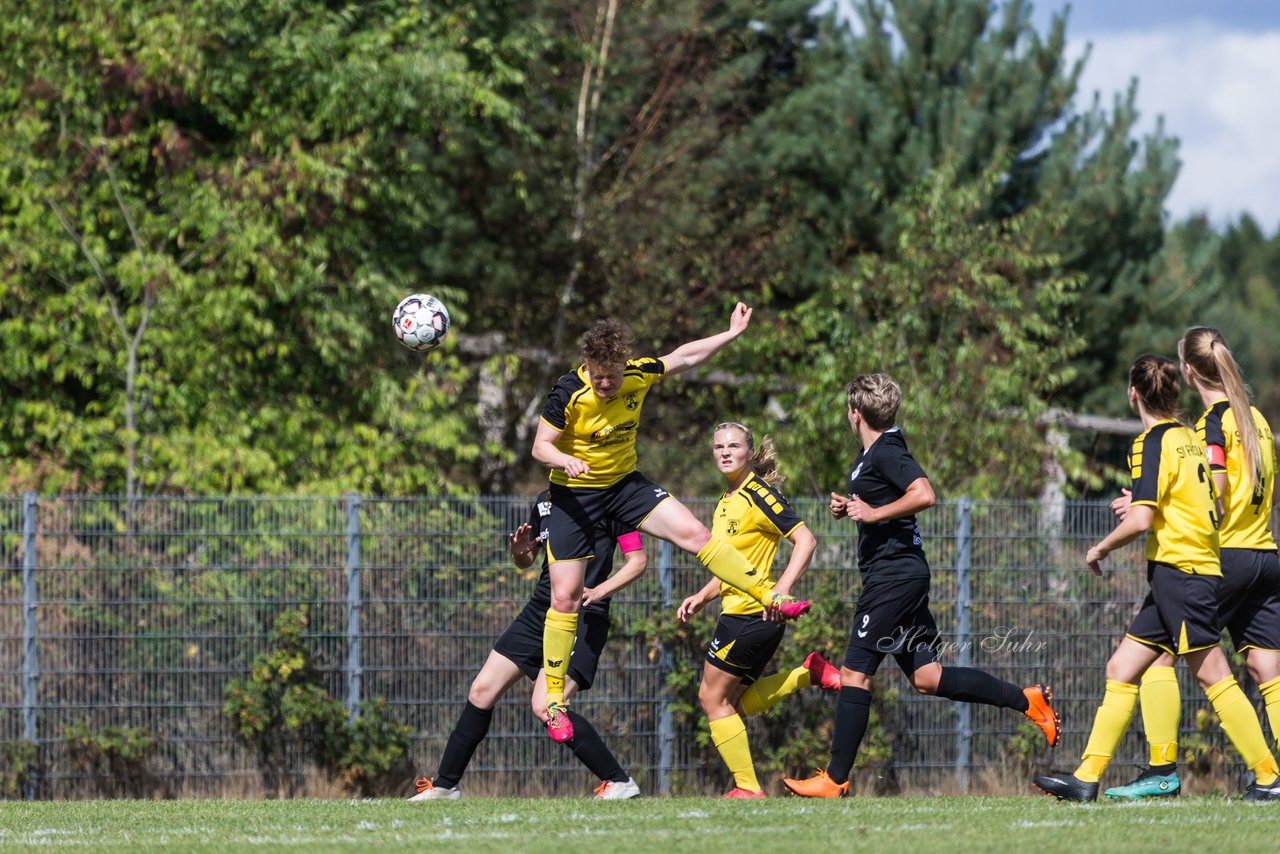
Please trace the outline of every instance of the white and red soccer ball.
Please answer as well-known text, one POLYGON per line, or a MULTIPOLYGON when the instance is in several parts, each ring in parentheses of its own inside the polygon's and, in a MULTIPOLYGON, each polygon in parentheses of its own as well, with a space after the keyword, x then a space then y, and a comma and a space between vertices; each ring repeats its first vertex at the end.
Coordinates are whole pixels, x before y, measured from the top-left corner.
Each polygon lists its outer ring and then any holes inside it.
POLYGON ((425 294, 413 294, 400 301, 393 313, 393 329, 398 340, 406 347, 421 352, 432 350, 441 344, 450 326, 449 312, 443 303, 433 296, 425 294))

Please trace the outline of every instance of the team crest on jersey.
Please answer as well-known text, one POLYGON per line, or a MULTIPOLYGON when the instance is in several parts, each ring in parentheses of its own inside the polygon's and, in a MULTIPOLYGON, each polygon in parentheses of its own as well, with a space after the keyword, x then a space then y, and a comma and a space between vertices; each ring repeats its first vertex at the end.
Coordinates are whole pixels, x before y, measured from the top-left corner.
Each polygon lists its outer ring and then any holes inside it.
POLYGON ((639 395, 635 392, 631 392, 624 396, 624 404, 627 410, 632 411, 636 410, 640 406, 639 395))
POLYGON ((552 503, 549 501, 537 503, 537 512, 540 517, 546 517, 550 515, 552 508, 552 503))
POLYGON ((730 536, 737 535, 739 528, 739 520, 733 519, 735 520, 728 520, 726 527, 727 532, 730 536))
POLYGON ((856 480, 860 473, 862 465, 860 462, 853 470, 849 477, 850 481, 856 480))

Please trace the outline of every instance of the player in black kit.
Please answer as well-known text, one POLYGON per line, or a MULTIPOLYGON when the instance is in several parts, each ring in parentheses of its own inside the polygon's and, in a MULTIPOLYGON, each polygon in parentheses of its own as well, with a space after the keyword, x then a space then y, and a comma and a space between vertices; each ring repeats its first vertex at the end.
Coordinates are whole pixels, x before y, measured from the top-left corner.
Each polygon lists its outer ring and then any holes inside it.
MULTIPOLYGON (((418 791, 410 800, 455 800, 462 796, 459 783, 477 747, 487 734, 496 703, 524 676, 533 681, 535 694, 547 690, 541 675, 544 622, 551 602, 549 573, 544 549, 543 571, 528 603, 494 644, 492 652, 471 686, 465 706, 447 742, 434 780, 423 777, 416 782, 418 791)), ((642 576, 647 562, 639 532, 608 520, 596 526, 593 545, 594 555, 586 568, 581 618, 567 671, 566 695, 591 688, 599 659, 608 637, 610 596, 642 576), (615 546, 624 553, 624 565, 611 576, 615 546)), ((594 793, 597 799, 628 799, 641 793, 635 781, 626 773, 591 724, 574 711, 568 711, 574 723, 574 736, 565 743, 580 761, 601 780, 594 793)), ((509 547, 517 567, 529 568, 541 546, 551 503, 546 489, 534 501, 528 522, 509 535, 509 547)))
POLYGON ((831 494, 830 511, 835 519, 849 518, 858 524, 858 564, 863 582, 843 667, 829 765, 809 779, 783 779, 784 786, 798 796, 832 798, 848 795, 851 770, 869 722, 872 678, 885 656, 892 655, 918 692, 964 702, 980 703, 1017 710, 1040 727, 1051 747, 1057 743, 1060 724, 1051 706, 1051 692, 1038 684, 1024 690, 975 668, 944 667, 936 660, 937 627, 928 607, 930 573, 915 515, 935 504, 935 494, 922 468, 909 452, 901 431, 894 425, 901 398, 900 387, 886 374, 863 374, 851 381, 847 387, 849 425, 863 448, 851 467, 846 495, 831 494))

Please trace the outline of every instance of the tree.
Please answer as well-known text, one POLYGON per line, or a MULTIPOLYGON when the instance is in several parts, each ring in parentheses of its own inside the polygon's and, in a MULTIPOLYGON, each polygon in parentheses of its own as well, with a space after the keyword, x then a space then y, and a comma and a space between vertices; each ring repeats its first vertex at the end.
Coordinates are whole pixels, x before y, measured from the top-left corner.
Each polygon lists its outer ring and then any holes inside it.
POLYGON ((480 455, 464 401, 470 373, 452 349, 421 362, 397 350, 386 328, 389 306, 425 282, 465 318, 467 278, 441 278, 422 242, 440 223, 466 217, 439 202, 459 189, 446 174, 455 140, 528 136, 517 106, 502 93, 520 89, 520 71, 508 62, 535 53, 536 27, 504 41, 479 38, 467 7, 445 13, 386 0, 338 9, 304 0, 248 9, 227 0, 183 4, 117 2, 72 6, 22 1, 0 21, 0 66, 8 70, 0 91, 0 155, 10 191, 0 212, 4 406, 0 448, 18 482, 149 491, 228 491, 280 489, 411 491, 445 488, 480 455))

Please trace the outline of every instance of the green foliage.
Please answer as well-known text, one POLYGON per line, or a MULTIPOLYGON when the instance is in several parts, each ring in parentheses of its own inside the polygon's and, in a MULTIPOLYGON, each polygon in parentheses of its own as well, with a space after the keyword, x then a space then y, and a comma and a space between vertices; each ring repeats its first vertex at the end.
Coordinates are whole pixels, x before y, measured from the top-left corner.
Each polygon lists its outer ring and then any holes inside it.
POLYGON ((223 710, 239 737, 256 751, 265 786, 278 795, 293 790, 293 764, 301 758, 338 777, 354 791, 369 795, 382 789, 392 774, 402 771, 408 755, 410 728, 389 718, 384 698, 362 704, 360 715, 351 723, 342 704, 329 695, 303 636, 308 623, 306 608, 282 612, 276 619, 271 637, 272 649, 255 657, 248 679, 232 679, 227 685, 223 710))
POLYGON ((1081 278, 1057 273, 1059 257, 1042 249, 1036 234, 1054 225, 1051 215, 1035 207, 1001 221, 992 221, 983 213, 1006 173, 994 168, 980 185, 956 185, 951 170, 935 171, 892 207, 897 223, 892 256, 863 256, 852 276, 834 278, 821 292, 783 315, 774 334, 758 334, 751 339, 750 352, 783 372, 783 388, 777 396, 788 416, 783 445, 788 465, 810 477, 812 491, 823 495, 837 484, 851 456, 843 385, 854 373, 880 371, 890 373, 904 389, 898 420, 931 479, 945 493, 983 497, 1024 493, 1039 480, 1043 442, 1035 419, 1046 409, 1048 397, 1074 376, 1067 360, 1081 345, 1070 324, 1081 278))
POLYGON ((22 798, 28 782, 37 771, 39 759, 39 748, 35 743, 25 740, 0 743, 0 793, 7 799, 22 798))
POLYGON ((97 795, 108 797, 150 797, 165 793, 164 785, 153 773, 149 765, 161 745, 161 738, 147 728, 135 727, 106 726, 96 732, 86 723, 70 725, 64 728, 63 737, 72 766, 89 781, 97 795))

